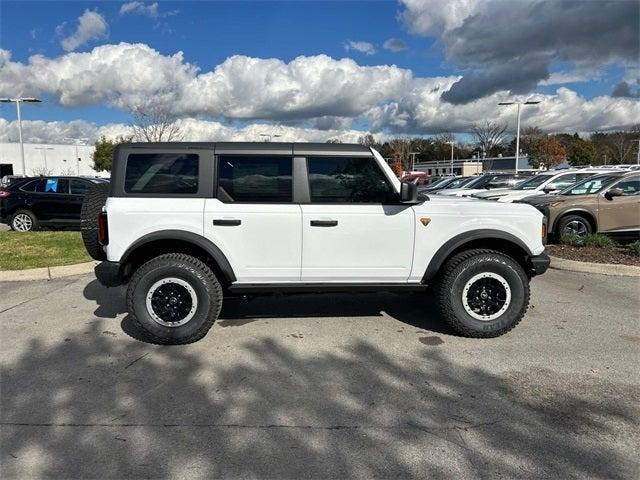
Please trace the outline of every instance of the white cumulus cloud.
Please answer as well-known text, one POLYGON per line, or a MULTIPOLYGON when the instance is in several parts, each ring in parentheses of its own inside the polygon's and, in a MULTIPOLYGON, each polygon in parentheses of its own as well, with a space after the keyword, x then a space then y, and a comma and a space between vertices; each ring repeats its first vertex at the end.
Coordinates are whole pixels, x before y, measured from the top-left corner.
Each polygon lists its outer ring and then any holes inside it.
MULTIPOLYGON (((101 39, 107 37, 108 25, 103 15, 95 11, 87 9, 78 19, 78 24, 74 33, 66 38, 62 39, 61 44, 62 48, 67 52, 76 50, 79 47, 93 40, 101 39)), ((64 23, 55 30, 60 33, 64 27, 64 23)))

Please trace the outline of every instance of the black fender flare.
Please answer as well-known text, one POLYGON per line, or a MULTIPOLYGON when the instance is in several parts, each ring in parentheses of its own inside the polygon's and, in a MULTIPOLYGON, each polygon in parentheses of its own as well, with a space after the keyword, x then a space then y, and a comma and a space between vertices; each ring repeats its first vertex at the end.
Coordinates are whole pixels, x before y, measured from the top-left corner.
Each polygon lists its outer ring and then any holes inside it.
POLYGON ((214 243, 202 236, 191 232, 180 230, 162 230, 142 236, 127 248, 120 260, 121 265, 125 265, 129 256, 139 248, 151 242, 161 240, 179 240, 191 243, 203 249, 213 258, 220 268, 227 281, 230 283, 236 282, 236 276, 230 263, 224 254, 214 243))
POLYGON ((523 250, 527 256, 533 256, 532 252, 524 242, 514 235, 504 231, 489 229, 478 229, 464 232, 453 237, 443 244, 436 252, 430 261, 425 272, 422 279, 422 283, 429 283, 436 275, 441 267, 447 259, 454 251, 462 246, 475 240, 490 240, 494 239, 508 241, 523 250))

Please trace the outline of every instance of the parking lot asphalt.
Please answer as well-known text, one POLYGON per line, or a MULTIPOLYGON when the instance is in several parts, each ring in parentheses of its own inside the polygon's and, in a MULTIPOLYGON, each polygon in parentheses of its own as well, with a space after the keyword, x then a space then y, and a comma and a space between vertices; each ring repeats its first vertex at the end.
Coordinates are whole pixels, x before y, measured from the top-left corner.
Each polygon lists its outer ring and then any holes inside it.
POLYGON ((309 295, 226 300, 220 320, 203 340, 188 346, 170 347, 145 344, 125 313, 123 289, 103 289, 91 275, 48 281, 0 284, 1 472, 1 478, 249 477, 256 478, 370 477, 638 478, 640 399, 640 279, 551 271, 533 281, 531 309, 521 324, 505 337, 486 340, 458 338, 442 325, 425 295, 416 294, 309 295))

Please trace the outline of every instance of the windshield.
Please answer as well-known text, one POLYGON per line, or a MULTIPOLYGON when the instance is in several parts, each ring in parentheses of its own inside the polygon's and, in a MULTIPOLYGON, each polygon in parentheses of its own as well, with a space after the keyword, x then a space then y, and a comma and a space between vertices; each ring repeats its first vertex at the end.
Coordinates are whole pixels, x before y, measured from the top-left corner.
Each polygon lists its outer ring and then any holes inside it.
POLYGON ((535 189, 554 176, 552 175, 548 175, 538 174, 524 181, 518 185, 513 189, 518 190, 531 190, 535 189))
POLYGON ((568 188, 559 193, 562 195, 580 195, 593 194, 598 192, 621 176, 617 175, 603 175, 601 176, 591 177, 568 188))
POLYGON ((459 188, 469 183, 476 178, 471 177, 467 177, 465 178, 457 178, 442 188, 446 189, 459 188))
POLYGON ((470 182, 465 185, 465 188, 476 188, 480 187, 486 183, 487 183, 488 179, 486 175, 483 175, 478 177, 474 177, 470 182))

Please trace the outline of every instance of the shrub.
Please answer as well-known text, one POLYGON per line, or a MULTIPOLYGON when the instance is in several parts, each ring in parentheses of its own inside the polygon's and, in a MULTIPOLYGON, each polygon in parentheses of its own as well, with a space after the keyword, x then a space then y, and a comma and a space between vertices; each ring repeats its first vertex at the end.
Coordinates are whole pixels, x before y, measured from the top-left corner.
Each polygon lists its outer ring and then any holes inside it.
POLYGON ((634 242, 627 245, 627 254, 638 257, 640 257, 640 240, 634 242))
POLYGON ((583 244, 583 239, 574 233, 566 233, 568 234, 563 234, 560 239, 560 243, 564 245, 573 246, 582 246, 583 244))
POLYGON ((614 241, 609 237, 605 235, 601 234, 587 234, 584 238, 583 245, 588 247, 603 248, 607 248, 612 247, 616 245, 614 241))

